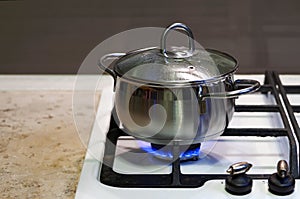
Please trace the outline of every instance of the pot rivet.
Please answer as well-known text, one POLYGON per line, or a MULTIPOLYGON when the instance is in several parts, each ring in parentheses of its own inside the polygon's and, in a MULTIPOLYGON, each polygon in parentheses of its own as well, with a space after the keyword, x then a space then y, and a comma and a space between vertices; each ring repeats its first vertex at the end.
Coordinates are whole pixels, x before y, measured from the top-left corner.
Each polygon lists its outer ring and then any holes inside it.
POLYGON ((195 67, 193 66, 188 66, 188 69, 191 70, 195 70, 195 67))

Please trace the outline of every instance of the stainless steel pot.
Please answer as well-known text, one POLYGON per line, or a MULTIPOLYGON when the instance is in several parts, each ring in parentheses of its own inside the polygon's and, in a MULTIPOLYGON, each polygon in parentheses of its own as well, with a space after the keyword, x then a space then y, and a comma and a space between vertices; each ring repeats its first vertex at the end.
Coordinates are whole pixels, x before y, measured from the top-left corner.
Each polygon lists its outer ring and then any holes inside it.
POLYGON ((139 139, 147 141, 152 143, 165 145, 176 142, 183 145, 198 143, 214 138, 222 134, 227 126, 232 117, 234 110, 234 100, 240 95, 256 91, 260 86, 259 82, 254 80, 234 80, 233 76, 238 67, 237 61, 231 56, 227 54, 216 50, 206 49, 195 49, 194 41, 192 32, 186 25, 179 23, 175 23, 168 27, 164 32, 161 39, 161 48, 154 47, 136 50, 126 53, 114 53, 103 56, 100 60, 99 66, 113 77, 115 81, 115 107, 118 118, 127 133, 139 139), (173 29, 183 30, 188 36, 189 48, 173 47, 168 51, 166 47, 166 40, 168 33, 173 29), (104 63, 109 59, 116 59, 107 68, 104 63))

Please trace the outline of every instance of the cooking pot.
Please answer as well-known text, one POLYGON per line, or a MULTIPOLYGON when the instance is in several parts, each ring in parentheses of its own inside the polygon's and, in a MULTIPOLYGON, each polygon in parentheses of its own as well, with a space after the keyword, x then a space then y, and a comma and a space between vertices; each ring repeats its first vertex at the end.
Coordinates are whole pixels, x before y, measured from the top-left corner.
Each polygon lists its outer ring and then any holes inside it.
POLYGON ((227 126, 233 115, 235 98, 241 95, 259 90, 260 85, 258 81, 244 79, 234 81, 234 74, 238 67, 236 59, 226 53, 210 49, 196 49, 192 32, 190 28, 181 23, 174 23, 165 29, 161 38, 161 46, 140 49, 125 53, 113 53, 105 55, 100 59, 99 64, 100 68, 108 73, 114 78, 115 104, 115 108, 118 119, 127 133, 139 139, 156 144, 166 145, 175 142, 181 145, 185 145, 199 143, 216 137, 222 134, 227 126), (172 30, 180 30, 188 36, 188 47, 171 47, 167 50, 166 43, 166 39, 169 32, 172 30), (110 59, 114 59, 112 63, 107 67, 105 62, 110 59))

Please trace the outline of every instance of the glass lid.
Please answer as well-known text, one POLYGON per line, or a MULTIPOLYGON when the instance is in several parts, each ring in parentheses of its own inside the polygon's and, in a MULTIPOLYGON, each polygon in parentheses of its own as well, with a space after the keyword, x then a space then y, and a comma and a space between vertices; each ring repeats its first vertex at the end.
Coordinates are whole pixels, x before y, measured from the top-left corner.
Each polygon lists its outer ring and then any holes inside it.
POLYGON ((237 61, 231 56, 216 50, 204 49, 195 49, 193 34, 189 28, 183 24, 179 23, 175 23, 168 27, 163 33, 161 41, 161 48, 155 47, 153 48, 141 49, 127 53, 127 54, 114 62, 114 70, 118 76, 133 80, 151 83, 165 84, 172 83, 189 83, 209 80, 223 76, 236 70, 237 66, 237 61), (168 51, 166 49, 166 37, 170 30, 175 29, 183 30, 188 36, 189 47, 170 47, 168 51))

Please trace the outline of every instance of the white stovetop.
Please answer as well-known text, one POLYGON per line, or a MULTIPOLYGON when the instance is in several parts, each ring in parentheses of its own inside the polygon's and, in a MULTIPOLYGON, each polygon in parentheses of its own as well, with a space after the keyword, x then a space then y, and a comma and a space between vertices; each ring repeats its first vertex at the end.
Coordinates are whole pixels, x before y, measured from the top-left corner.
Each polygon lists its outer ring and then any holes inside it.
MULTIPOLYGON (((100 183, 97 178, 103 152, 106 134, 109 126, 110 114, 113 104, 112 79, 105 77, 99 81, 99 85, 110 85, 102 87, 102 94, 93 130, 92 130, 89 144, 76 194, 76 198, 111 198, 149 199, 158 198, 201 198, 204 196, 212 198, 275 198, 278 197, 268 192, 268 188, 267 179, 263 180, 254 180, 252 191, 250 194, 243 196, 234 196, 228 193, 224 189, 224 180, 215 180, 206 182, 204 186, 197 188, 161 188, 163 189, 151 188, 144 189, 138 188, 116 188, 107 186, 100 183)), ((288 160, 288 147, 286 138, 274 138, 268 137, 264 138, 256 137, 247 138, 247 139, 232 137, 220 137, 217 142, 211 141, 211 142, 201 146, 203 157, 195 163, 186 163, 180 166, 182 173, 192 174, 195 173, 224 173, 228 166, 236 162, 243 161, 247 161, 253 164, 253 168, 247 173, 263 173, 270 174, 276 171, 277 160, 284 159, 288 160)), ((139 143, 133 139, 124 139, 118 149, 116 158, 113 169, 120 173, 170 173, 171 169, 170 166, 143 153, 131 153, 135 150, 139 150, 139 143)), ((229 127, 250 128, 284 127, 277 113, 252 113, 242 112, 240 113, 235 113, 229 127)), ((240 97, 236 102, 240 104, 274 104, 274 100, 271 95, 267 97, 260 95, 254 94, 240 97)), ((280 77, 284 84, 296 84, 300 85, 300 76, 294 75, 285 75, 280 77)), ((263 83, 264 75, 235 75, 236 79, 241 78, 256 79, 263 83)), ((295 192, 291 195, 279 198, 298 198, 300 194, 296 192, 300 190, 300 181, 297 179, 295 192)), ((288 97, 293 105, 300 105, 300 95, 289 95, 288 97)), ((296 115, 298 122, 300 121, 300 115, 296 115)))

